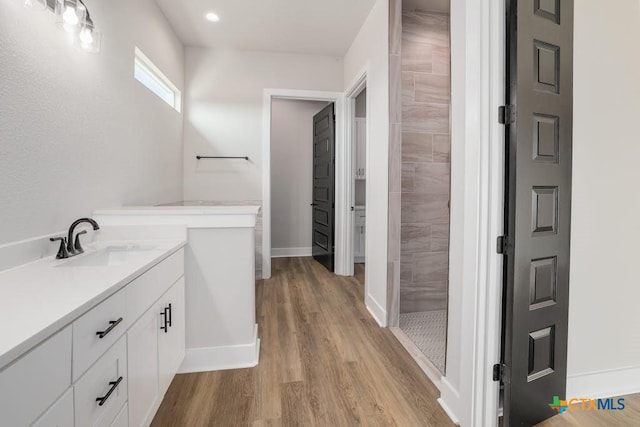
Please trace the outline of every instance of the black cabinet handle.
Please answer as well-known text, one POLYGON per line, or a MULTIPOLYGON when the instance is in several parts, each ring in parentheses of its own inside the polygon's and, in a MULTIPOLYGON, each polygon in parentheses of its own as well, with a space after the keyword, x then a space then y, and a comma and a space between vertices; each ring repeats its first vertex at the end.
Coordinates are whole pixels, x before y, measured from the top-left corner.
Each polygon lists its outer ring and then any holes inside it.
POLYGON ((163 325, 161 325, 160 329, 164 331, 166 334, 168 331, 168 319, 167 308, 166 306, 160 314, 162 317, 162 321, 163 325))
POLYGON ((311 203, 310 206, 317 206, 317 204, 315 203, 311 203))
POLYGON ((107 335, 119 324, 124 320, 121 316, 118 320, 109 322, 110 325, 106 330, 97 332, 96 333, 100 339, 102 339, 107 335))
POLYGON ((171 302, 168 306, 168 326, 171 327, 172 327, 172 306, 171 302))
POLYGON ((120 376, 117 381, 112 382, 108 382, 111 387, 105 396, 96 398, 96 401, 99 402, 98 406, 103 406, 107 401, 111 395, 116 389, 123 379, 123 378, 124 377, 120 376))

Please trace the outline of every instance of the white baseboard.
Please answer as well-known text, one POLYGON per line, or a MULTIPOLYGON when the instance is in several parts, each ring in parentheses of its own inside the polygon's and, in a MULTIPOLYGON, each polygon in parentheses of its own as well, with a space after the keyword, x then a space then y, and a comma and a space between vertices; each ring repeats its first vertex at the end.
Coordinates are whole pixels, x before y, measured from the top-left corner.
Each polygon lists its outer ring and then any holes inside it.
POLYGON ((451 410, 446 403, 447 402, 444 402, 442 398, 438 398, 437 401, 454 424, 459 425, 460 425, 460 423, 456 416, 451 410))
POLYGON ((250 344, 202 348, 195 348, 187 349, 185 358, 178 372, 179 374, 236 369, 255 367, 259 361, 260 340, 257 336, 257 325, 255 325, 254 341, 250 344))
POLYGON ((297 257, 308 257, 312 256, 312 247, 302 247, 300 248, 272 248, 271 253, 271 258, 297 257))
POLYGON ((567 398, 605 398, 640 393, 640 366, 634 366, 625 368, 581 374, 567 376, 567 398))
POLYGON ((460 406, 460 395, 458 391, 452 386, 445 376, 441 378, 440 384, 440 388, 441 396, 437 400, 440 405, 455 425, 460 425, 460 419, 456 412, 454 408, 460 406))
POLYGON ((365 303, 366 307, 372 316, 381 327, 387 327, 387 314, 386 309, 383 308, 374 298, 367 294, 365 298, 365 303))

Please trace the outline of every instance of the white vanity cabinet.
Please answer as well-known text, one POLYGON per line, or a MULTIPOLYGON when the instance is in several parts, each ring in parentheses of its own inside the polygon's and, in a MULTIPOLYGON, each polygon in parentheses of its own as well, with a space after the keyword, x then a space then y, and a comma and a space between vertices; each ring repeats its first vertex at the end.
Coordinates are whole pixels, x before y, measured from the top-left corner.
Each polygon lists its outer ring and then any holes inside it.
POLYGON ((125 286, 84 313, 21 357, 0 370, 0 425, 14 426, 69 427, 101 426, 120 427, 149 426, 169 385, 183 360, 185 351, 184 274, 184 250, 180 249, 133 279, 125 286))
POLYGON ((185 329, 184 302, 184 279, 181 278, 131 327, 127 334, 129 374, 129 426, 149 425, 185 355, 185 344, 184 333, 185 329))
POLYGON ((159 319, 160 323, 158 341, 158 360, 159 384, 160 394, 164 396, 175 374, 178 370, 184 359, 185 355, 185 285, 184 278, 175 283, 161 299, 157 307, 157 311, 161 314, 159 319))

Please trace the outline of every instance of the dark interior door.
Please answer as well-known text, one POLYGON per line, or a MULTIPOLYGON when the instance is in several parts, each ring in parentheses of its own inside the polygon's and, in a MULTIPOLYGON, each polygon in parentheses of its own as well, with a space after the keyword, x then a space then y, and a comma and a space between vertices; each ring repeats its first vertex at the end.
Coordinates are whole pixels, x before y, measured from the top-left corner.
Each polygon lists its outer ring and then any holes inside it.
POLYGON ((313 122, 313 201, 312 206, 313 210, 312 219, 312 249, 313 257, 330 271, 334 272, 334 231, 335 215, 334 211, 335 177, 335 125, 334 104, 330 104, 314 117, 313 122))
POLYGON ((508 0, 508 76, 507 153, 507 192, 505 281, 503 346, 504 420, 506 426, 531 426, 557 413, 549 405, 556 396, 565 400, 566 381, 571 200, 573 72, 573 0, 508 0))

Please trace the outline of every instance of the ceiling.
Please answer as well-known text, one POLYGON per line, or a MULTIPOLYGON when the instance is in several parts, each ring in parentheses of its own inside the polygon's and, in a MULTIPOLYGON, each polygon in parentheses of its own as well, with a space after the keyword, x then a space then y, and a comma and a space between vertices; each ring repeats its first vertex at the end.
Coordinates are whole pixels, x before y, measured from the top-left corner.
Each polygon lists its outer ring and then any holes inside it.
POLYGON ((450 14, 450 0, 403 0, 403 10, 420 10, 446 14, 450 14))
POLYGON ((343 56, 350 46, 374 4, 376 0, 185 0, 156 0, 160 7, 180 38, 186 46, 213 47, 228 47, 240 49, 338 56, 343 56), (220 22, 212 23, 205 21, 204 14, 210 10, 220 16, 220 22))

